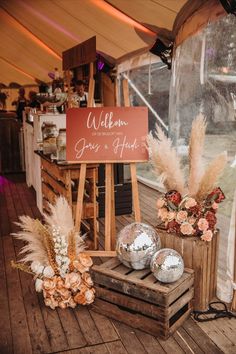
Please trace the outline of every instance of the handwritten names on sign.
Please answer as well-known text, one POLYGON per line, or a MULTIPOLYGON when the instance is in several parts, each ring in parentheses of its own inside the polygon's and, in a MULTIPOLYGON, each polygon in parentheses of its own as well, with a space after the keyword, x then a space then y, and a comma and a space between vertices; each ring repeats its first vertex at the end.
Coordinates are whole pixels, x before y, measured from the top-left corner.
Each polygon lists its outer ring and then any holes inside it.
POLYGON ((100 107, 98 108, 72 108, 67 110, 66 122, 67 134, 67 142, 66 153, 67 161, 82 162, 135 162, 148 161, 148 154, 145 146, 146 138, 148 131, 148 111, 146 107, 100 107))

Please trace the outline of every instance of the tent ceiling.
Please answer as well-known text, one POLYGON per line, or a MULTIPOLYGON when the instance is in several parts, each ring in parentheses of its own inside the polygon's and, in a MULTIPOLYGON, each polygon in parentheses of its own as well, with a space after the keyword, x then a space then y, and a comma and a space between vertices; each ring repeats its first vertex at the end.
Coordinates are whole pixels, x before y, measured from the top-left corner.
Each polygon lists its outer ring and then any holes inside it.
MULTIPOLYGON (((41 0, 1 0, 0 17, 1 24, 0 31, 1 38, 0 47, 1 52, 0 81, 6 84, 13 81, 23 84, 32 83, 35 78, 45 81, 49 81, 48 72, 57 67, 61 69, 61 56, 63 51, 95 35, 97 39, 97 49, 116 59, 134 51, 138 50, 147 46, 147 42, 143 41, 133 27, 142 23, 146 23, 171 29, 177 13, 187 0, 137 0, 133 1, 121 0, 41 0), (132 20, 137 21, 136 25, 132 20)), ((143 28, 137 30, 143 32, 150 41, 154 40, 155 34, 143 28)))

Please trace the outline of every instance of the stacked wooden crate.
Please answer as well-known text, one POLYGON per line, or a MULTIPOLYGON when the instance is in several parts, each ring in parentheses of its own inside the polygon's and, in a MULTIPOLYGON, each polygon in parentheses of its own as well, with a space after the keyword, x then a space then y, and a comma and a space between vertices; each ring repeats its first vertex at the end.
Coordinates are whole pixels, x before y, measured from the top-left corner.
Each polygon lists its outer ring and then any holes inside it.
POLYGON ((93 310, 109 317, 117 320, 156 336, 166 339, 182 324, 189 315, 192 310, 192 301, 194 293, 193 285, 194 279, 193 271, 189 269, 185 269, 183 276, 177 281, 171 284, 165 284, 158 282, 149 269, 139 271, 130 269, 121 264, 117 258, 114 258, 101 265, 95 265, 92 269, 92 275, 95 283, 96 293, 96 299, 92 306, 93 310))

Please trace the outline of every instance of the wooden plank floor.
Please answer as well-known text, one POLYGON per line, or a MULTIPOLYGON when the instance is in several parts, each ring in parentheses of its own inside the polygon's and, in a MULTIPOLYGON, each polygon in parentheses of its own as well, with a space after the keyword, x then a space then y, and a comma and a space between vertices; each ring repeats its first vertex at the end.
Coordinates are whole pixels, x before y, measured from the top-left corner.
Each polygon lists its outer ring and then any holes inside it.
MULTIPOLYGON (((25 185, 24 175, 6 176, 0 176, 0 294, 0 354, 60 353, 81 354, 95 353, 100 354, 112 353, 116 354, 135 353, 213 353, 236 353, 236 320, 220 319, 216 321, 199 325, 192 319, 187 320, 183 326, 170 338, 166 341, 160 340, 143 332, 131 328, 116 321, 111 320, 90 310, 89 307, 80 307, 74 310, 70 309, 64 310, 59 309, 54 311, 44 306, 41 294, 37 294, 34 289, 34 284, 30 275, 12 269, 9 262, 15 258, 22 244, 18 241, 13 239, 10 233, 17 231, 17 227, 14 223, 20 215, 26 214, 39 219, 41 216, 36 206, 34 191, 25 185)), ((143 221, 155 226, 156 222, 156 214, 155 201, 158 193, 140 184, 140 198, 143 221)), ((116 225, 118 230, 133 220, 132 216, 119 216, 116 225)), ((103 242, 104 221, 100 221, 100 240, 102 246, 103 242)))

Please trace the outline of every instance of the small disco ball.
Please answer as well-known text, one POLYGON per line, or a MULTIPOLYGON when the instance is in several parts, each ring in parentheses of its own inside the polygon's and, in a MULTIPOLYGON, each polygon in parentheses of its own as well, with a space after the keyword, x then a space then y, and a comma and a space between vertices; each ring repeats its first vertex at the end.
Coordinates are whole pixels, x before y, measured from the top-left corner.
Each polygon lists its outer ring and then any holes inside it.
POLYGON ((124 227, 119 233, 117 237, 116 251, 118 258, 125 266, 138 270, 148 268, 153 254, 161 248, 161 243, 160 238, 154 228, 144 223, 135 222, 131 224, 124 227))
POLYGON ((154 254, 152 259, 151 262, 151 270, 156 278, 161 282, 166 283, 171 283, 176 281, 182 276, 184 269, 184 263, 182 258, 180 254, 174 250, 169 248, 165 248, 158 251, 154 254))

